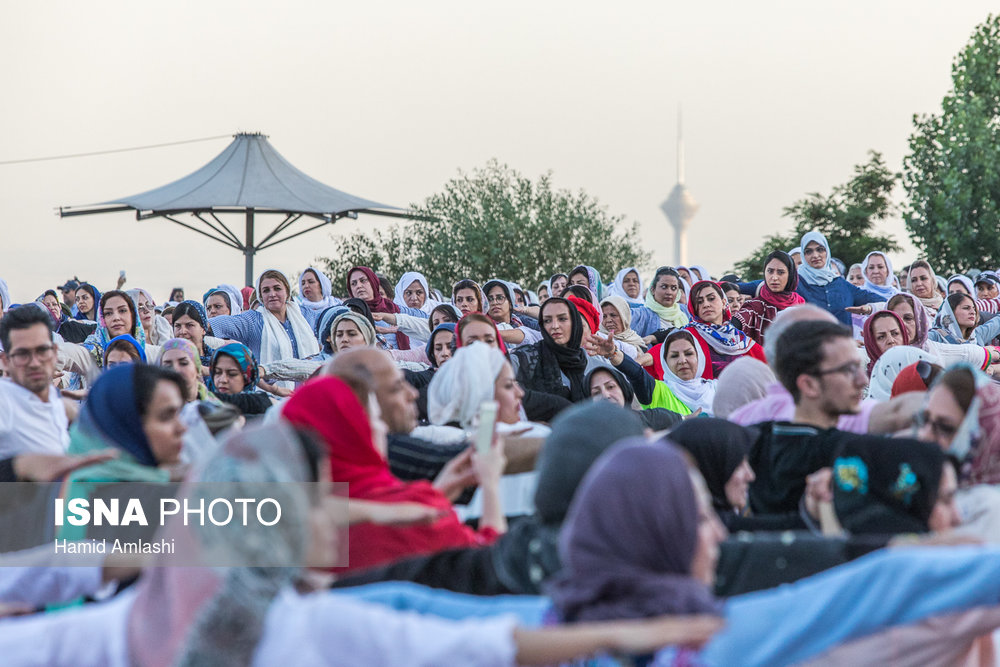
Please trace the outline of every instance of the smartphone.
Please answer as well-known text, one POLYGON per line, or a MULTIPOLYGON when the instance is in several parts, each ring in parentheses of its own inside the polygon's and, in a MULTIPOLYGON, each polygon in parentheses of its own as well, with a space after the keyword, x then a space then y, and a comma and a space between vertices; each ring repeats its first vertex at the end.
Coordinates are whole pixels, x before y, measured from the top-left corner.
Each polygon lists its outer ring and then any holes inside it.
POLYGON ((120 278, 125 278, 126 276, 126 271, 124 270, 120 270, 119 275, 120 278))
POLYGON ((498 409, 498 403, 494 400, 489 400, 481 403, 478 414, 478 421, 475 436, 475 446, 477 454, 484 454, 488 452, 492 445, 494 434, 498 409))

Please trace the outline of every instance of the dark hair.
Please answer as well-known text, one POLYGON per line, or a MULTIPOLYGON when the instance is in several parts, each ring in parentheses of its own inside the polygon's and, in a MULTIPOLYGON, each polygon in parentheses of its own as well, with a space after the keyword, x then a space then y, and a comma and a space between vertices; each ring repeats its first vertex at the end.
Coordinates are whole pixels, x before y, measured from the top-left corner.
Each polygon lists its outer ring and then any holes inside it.
POLYGON ((134 361, 141 361, 141 358, 137 349, 132 343, 127 340, 114 340, 105 348, 104 357, 106 360, 110 353, 114 351, 124 351, 134 361))
POLYGON ((735 283, 742 282, 738 274, 730 273, 721 276, 720 282, 726 282, 735 283))
POLYGON ((691 333, 686 330, 680 329, 675 329, 674 331, 670 332, 664 340, 663 345, 664 357, 666 357, 669 352, 671 344, 677 340, 684 340, 688 342, 698 351, 698 345, 691 333))
POLYGON ((677 280, 679 289, 682 289, 681 284, 682 279, 680 275, 673 267, 665 266, 661 266, 656 271, 650 285, 650 289, 652 289, 657 285, 658 281, 662 276, 667 275, 675 277, 677 280))
POLYGON ((951 294, 947 298, 947 302, 953 311, 960 305, 963 300, 967 299, 973 302, 973 306, 975 307, 975 298, 963 292, 956 292, 951 294))
POLYGON ((824 354, 822 347, 826 342, 839 338, 853 339, 851 330, 841 324, 827 321, 804 321, 791 324, 780 336, 776 344, 777 357, 774 361, 775 374, 797 404, 801 396, 796 382, 801 375, 815 374, 823 360, 824 354))
POLYGON ((134 333, 139 323, 137 307, 131 296, 124 291, 116 290, 110 290, 102 294, 98 304, 95 307, 95 320, 99 321, 103 316, 103 311, 107 301, 114 297, 118 297, 123 299, 128 307, 132 318, 132 322, 129 331, 130 334, 134 333))
POLYGON ((938 380, 939 383, 948 389, 964 413, 968 411, 975 396, 975 379, 969 368, 958 367, 945 371, 938 380))
POLYGON ((585 265, 579 265, 570 271, 567 275, 568 282, 570 281, 574 275, 581 274, 587 279, 588 285, 590 284, 590 274, 585 265))
POLYGON ((196 322, 208 333, 208 324, 203 318, 201 313, 194 304, 186 302, 180 302, 174 309, 170 320, 172 325, 176 323, 180 317, 187 316, 196 322))
POLYGON ((455 337, 457 342, 460 342, 462 333, 467 325, 472 322, 478 322, 490 325, 492 328, 496 329, 496 323, 488 316, 477 312, 473 312, 467 314, 461 319, 456 328, 455 337))
MULTIPOLYGON (((394 284, 384 275, 376 273, 376 276, 380 284, 382 289, 385 293, 387 298, 391 300, 393 297, 395 289, 394 284)), ((372 289, 376 289, 374 285, 372 289)), ((377 297, 377 291, 375 296, 377 297)))
POLYGON ((562 299, 571 295, 579 298, 589 303, 593 303, 593 294, 587 286, 573 284, 566 287, 562 295, 562 299))
POLYGON ((898 293, 888 300, 886 308, 891 311, 898 305, 901 303, 905 303, 913 309, 913 305, 911 302, 908 294, 898 293))
POLYGON ((6 312, 0 323, 0 339, 5 350, 10 350, 10 331, 15 330, 22 330, 27 329, 37 324, 43 324, 48 329, 50 342, 53 340, 53 328, 52 317, 47 309, 43 310, 37 307, 25 305, 6 312))
POLYGON ((176 287, 171 290, 170 297, 171 298, 167 300, 173 301, 184 300, 184 289, 181 287, 176 287), (174 299, 173 296, 179 292, 180 294, 180 299, 174 299))
POLYGON ((739 287, 732 282, 724 281, 719 283, 721 288, 724 293, 730 291, 734 291, 739 292, 739 287))
POLYGON ((160 381, 167 381, 176 385, 182 397, 186 402, 188 389, 184 379, 175 371, 161 367, 143 364, 138 364, 133 367, 133 382, 135 406, 141 418, 146 416, 154 394, 156 386, 160 381))
POLYGON ((456 317, 454 307, 450 304, 441 304, 433 308, 428 317, 428 323, 432 331, 434 327, 431 322, 435 314, 440 311, 444 314, 444 322, 457 323, 459 318, 456 317))
MULTIPOLYGON (((295 433, 297 442, 306 464, 309 482, 318 482, 320 477, 320 463, 327 455, 325 448, 322 444, 322 440, 320 436, 312 431, 295 426, 293 429, 295 433)), ((311 499, 315 502, 318 498, 311 499)))

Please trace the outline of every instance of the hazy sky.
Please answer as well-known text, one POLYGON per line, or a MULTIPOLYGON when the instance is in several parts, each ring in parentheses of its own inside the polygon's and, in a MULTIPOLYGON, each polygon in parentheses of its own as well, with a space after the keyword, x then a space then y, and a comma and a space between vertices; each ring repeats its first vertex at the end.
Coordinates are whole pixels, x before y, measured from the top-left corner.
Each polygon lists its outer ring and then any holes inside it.
MULTIPOLYGON (((790 227, 780 210, 801 196, 845 181, 869 148, 883 151, 892 169, 900 169, 914 113, 936 112, 948 87, 951 61, 995 4, 983 1, 752 2, 369 2, 57 2, 10 3, 0 28, 0 120, 3 128, 0 161, 159 143, 244 131, 263 131, 282 154, 306 173, 346 192, 400 206, 424 199, 457 173, 496 157, 532 177, 551 169, 558 187, 583 188, 614 212, 640 222, 643 238, 659 263, 672 258, 672 235, 658 206, 675 182, 675 131, 678 102, 683 102, 688 185, 702 206, 690 234, 689 258, 719 273, 756 246, 765 233, 790 227)), ((161 219, 139 222, 129 213, 59 220, 55 207, 104 201, 163 185, 202 166, 228 144, 224 140, 108 156, 0 166, 0 276, 9 281, 15 300, 26 300, 76 274, 110 289, 120 269, 128 270, 129 286, 146 286, 160 302, 175 283, 195 295, 220 282, 242 282, 242 255, 161 219)), ((295 274, 319 256, 337 252, 328 231, 318 231, 257 255, 256 270, 274 266, 295 274)), ((896 259, 913 257, 904 226, 898 221, 888 226, 909 251, 896 259)), ((364 216, 339 230, 390 223, 388 219, 364 216)))

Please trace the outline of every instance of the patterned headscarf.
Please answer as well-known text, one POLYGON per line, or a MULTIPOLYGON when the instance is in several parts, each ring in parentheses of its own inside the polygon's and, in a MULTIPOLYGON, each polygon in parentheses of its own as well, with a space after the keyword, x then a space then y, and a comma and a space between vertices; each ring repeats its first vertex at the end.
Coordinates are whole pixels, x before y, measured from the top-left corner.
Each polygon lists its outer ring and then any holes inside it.
POLYGON ((208 388, 213 392, 217 391, 214 385, 214 378, 217 361, 220 355, 225 355, 235 360, 242 370, 245 383, 242 393, 254 391, 259 379, 259 368, 252 352, 248 347, 238 342, 231 342, 217 349, 212 357, 208 382, 208 388))
POLYGON ((197 398, 200 400, 209 400, 209 395, 208 390, 202 380, 202 365, 200 356, 197 349, 193 343, 187 339, 173 338, 163 343, 160 365, 163 365, 162 359, 168 351, 177 349, 183 351, 190 359, 195 367, 198 386, 198 394, 197 398))

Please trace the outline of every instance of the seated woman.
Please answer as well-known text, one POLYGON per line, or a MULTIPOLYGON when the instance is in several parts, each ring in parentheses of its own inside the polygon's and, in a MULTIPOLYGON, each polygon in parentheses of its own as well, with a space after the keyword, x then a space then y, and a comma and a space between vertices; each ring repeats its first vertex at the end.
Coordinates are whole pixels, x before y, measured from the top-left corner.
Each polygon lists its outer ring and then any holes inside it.
MULTIPOLYGON (((617 368, 609 367, 596 367, 587 374, 585 381, 591 392, 591 396, 596 400, 608 401, 614 404, 631 410, 632 405, 635 395, 632 385, 624 375, 617 368)), ((681 414, 662 408, 648 408, 634 411, 647 427, 654 431, 663 431, 671 428, 682 420, 681 414)))
POLYGON ((204 306, 206 311, 207 317, 214 317, 226 315, 237 315, 243 312, 243 302, 242 295, 238 289, 234 286, 229 284, 221 284, 208 292, 204 299, 204 306))
POLYGON ((901 293, 890 298, 886 307, 899 317, 903 324, 909 340, 908 345, 918 348, 928 353, 933 362, 946 366, 961 362, 972 364, 984 370, 992 363, 1000 361, 1000 353, 995 348, 969 344, 953 344, 930 340, 928 335, 933 319, 920 301, 913 294, 901 293))
POLYGON ((189 403, 201 400, 215 403, 219 402, 204 384, 204 377, 208 377, 202 372, 200 356, 192 341, 181 338, 173 338, 164 343, 159 361, 159 366, 173 371, 184 380, 184 402, 189 403))
POLYGON ((450 323, 441 323, 435 328, 430 337, 425 348, 425 352, 430 362, 430 368, 422 371, 404 370, 404 376, 409 384, 417 390, 419 394, 417 400, 418 420, 422 422, 428 421, 428 389, 430 384, 441 365, 451 359, 455 342, 455 334, 456 324, 450 323))
POLYGON ((240 341, 248 347, 262 364, 285 359, 305 359, 319 353, 319 346, 312 329, 296 303, 290 301, 290 285, 284 274, 276 270, 263 271, 257 281, 256 292, 260 304, 254 309, 235 315, 210 318, 208 323, 214 335, 222 339, 240 341))
POLYGON ((857 287, 841 277, 831 265, 829 245, 824 235, 817 231, 811 231, 802 237, 801 247, 804 261, 798 268, 799 280, 797 291, 806 301, 830 312, 843 324, 852 326, 851 314, 846 308, 884 301, 888 298, 857 287))
MULTIPOLYGON (((522 436, 544 438, 550 433, 547 426, 526 421, 520 404, 524 393, 516 383, 510 364, 500 351, 478 341, 458 349, 448 363, 435 374, 428 389, 428 414, 431 424, 455 426, 455 440, 461 440, 474 429, 476 418, 483 402, 493 400, 497 401, 496 432, 502 434, 517 432, 522 436)), ((532 499, 535 491, 536 475, 533 471, 512 475, 505 475, 500 482, 500 491, 507 517, 529 514, 533 511, 532 499)), ((483 493, 478 491, 467 507, 459 511, 459 516, 465 520, 479 517, 483 510, 483 493)))
POLYGON ((632 311, 624 298, 616 296, 608 296, 600 303, 601 311, 601 325, 598 331, 605 336, 610 336, 629 347, 617 346, 643 366, 649 366, 653 361, 652 356, 646 353, 647 346, 645 342, 636 332, 631 329, 632 311), (630 354, 629 348, 635 349, 634 354, 630 354))
POLYGON ((686 308, 680 304, 684 293, 682 276, 671 267, 663 266, 657 270, 646 294, 642 306, 632 307, 632 327, 640 336, 647 337, 660 330, 684 327, 690 320, 686 308))
POLYGON ((606 342, 599 345, 598 350, 628 379, 636 393, 636 397, 642 408, 663 408, 685 416, 697 411, 712 416, 714 399, 718 380, 704 378, 705 355, 691 334, 685 328, 671 332, 663 343, 652 348, 650 353, 655 354, 653 366, 644 369, 620 352, 612 351, 606 342), (654 379, 657 372, 661 373, 661 379, 654 379))
POLYGON ((864 326, 864 338, 865 350, 869 360, 866 370, 869 379, 876 363, 883 353, 895 346, 904 346, 909 345, 909 339, 907 331, 902 321, 892 310, 877 312, 867 319, 864 326))
POLYGON ((609 296, 617 296, 625 299, 629 306, 638 306, 643 305, 644 297, 644 285, 639 271, 637 267, 627 267, 617 272, 614 282, 609 290, 609 296))
POLYGON ((98 321, 99 314, 98 305, 101 299, 101 294, 96 287, 87 283, 81 283, 77 289, 75 298, 75 302, 77 313, 75 317, 80 320, 98 321))
POLYGON ((530 345, 524 345, 509 354, 517 380, 524 388, 564 397, 573 402, 586 401, 590 393, 584 382, 589 363, 589 357, 582 347, 585 326, 577 309, 571 302, 560 297, 549 299, 540 309, 540 323, 542 327, 542 340, 530 345))
POLYGON ((412 271, 404 273, 394 288, 394 301, 397 305, 420 310, 427 316, 440 303, 432 298, 428 282, 426 278, 422 273, 412 271))
POLYGON ((452 290, 452 303, 460 312, 462 316, 466 315, 471 312, 485 313, 485 297, 479 284, 470 279, 462 279, 455 283, 452 290))
POLYGON ((321 271, 313 267, 309 267, 301 272, 299 279, 299 295, 297 302, 305 318, 311 327, 315 327, 319 315, 327 308, 341 304, 340 300, 332 295, 332 285, 330 279, 321 271))
MULTIPOLYGON (((332 341, 332 326, 335 319, 340 315, 351 310, 346 306, 340 305, 325 309, 320 315, 317 320, 316 335, 320 345, 320 351, 316 358, 318 361, 325 361, 331 359, 333 354, 332 341)), ((374 323, 372 327, 374 330, 374 323)))
POLYGON ((171 316, 174 337, 190 340, 198 351, 203 372, 207 374, 215 349, 211 347, 206 339, 210 337, 210 333, 207 314, 203 306, 196 301, 186 300, 178 304, 174 309, 171 316))
POLYGON ((251 351, 241 343, 233 342, 222 346, 216 350, 210 363, 208 379, 208 388, 219 401, 235 406, 244 416, 263 415, 273 403, 269 395, 257 389, 259 378, 259 370, 251 351))
POLYGON ((587 287, 593 296, 593 302, 596 307, 603 295, 603 287, 599 272, 592 267, 584 265, 580 265, 572 269, 568 275, 568 285, 581 285, 587 287))
POLYGON ((892 264, 885 252, 877 251, 872 251, 863 259, 862 268, 865 279, 862 288, 881 297, 884 302, 900 291, 893 285, 894 277, 892 264))
MULTIPOLYGON (((419 317, 427 315, 418 309, 398 305, 380 293, 381 286, 379 280, 374 271, 368 267, 359 266, 349 269, 346 280, 347 293, 349 297, 361 299, 370 309, 372 313, 403 313, 419 317)), ((386 339, 391 349, 410 350, 409 339, 406 335, 398 332, 386 334, 386 339)), ((376 326, 384 326, 376 323, 376 326)))
POLYGON ((487 314, 494 320, 508 348, 513 350, 522 345, 530 345, 541 340, 541 333, 522 320, 522 316, 515 314, 514 294, 510 284, 504 281, 493 279, 484 284, 483 289, 486 296, 488 308, 487 314))
POLYGON ((694 338, 709 361, 703 372, 703 377, 707 379, 717 378, 728 364, 742 355, 747 355, 766 363, 763 347, 733 325, 730 321, 731 315, 724 295, 720 287, 714 282, 702 281, 691 287, 689 306, 692 316, 692 321, 684 327, 694 338))
POLYGON ((125 334, 116 337, 111 340, 105 348, 103 359, 103 367, 106 369, 119 365, 134 363, 146 363, 146 358, 144 349, 142 345, 130 335, 125 334))
POLYGON ((907 273, 906 284, 907 291, 920 300, 921 304, 928 310, 932 317, 936 315, 937 311, 941 306, 943 298, 938 292, 937 277, 928 262, 924 260, 918 260, 909 266, 907 273))
POLYGON ((142 325, 147 343, 154 345, 161 345, 167 340, 173 337, 172 326, 166 318, 156 312, 156 304, 149 292, 143 288, 129 289, 127 293, 132 299, 136 305, 140 321, 142 325))
POLYGON ((798 285, 798 274, 795 264, 787 254, 781 251, 774 251, 766 257, 764 267, 764 281, 759 287, 756 297, 747 300, 731 318, 732 324, 748 335, 759 345, 763 345, 765 332, 779 312, 789 307, 806 302, 804 298, 795 291, 798 285))
POLYGON ((413 340, 426 343, 431 332, 440 324, 444 322, 457 323, 463 314, 456 307, 449 303, 442 303, 428 309, 429 315, 421 316, 415 316, 402 313, 373 313, 373 317, 376 321, 385 323, 396 327, 396 331, 402 332, 413 340))
POLYGON ((976 292, 974 285, 971 279, 964 275, 957 274, 950 277, 946 283, 947 291, 947 296, 957 292, 971 296, 975 296, 976 292))
POLYGON ((327 449, 332 480, 349 484, 350 498, 386 502, 413 502, 438 508, 442 517, 433 524, 406 527, 352 526, 349 535, 349 570, 366 568, 402 558, 458 547, 479 546, 491 543, 507 529, 498 493, 499 478, 503 467, 502 450, 495 449, 485 456, 473 456, 470 450, 467 464, 474 472, 484 496, 484 508, 479 531, 473 531, 459 521, 448 499, 428 482, 402 482, 390 472, 386 459, 386 427, 380 417, 368 383, 362 378, 355 379, 356 390, 339 378, 322 376, 305 384, 287 401, 282 411, 283 419, 295 426, 313 429, 322 439, 327 449))
MULTIPOLYGON (((119 452, 116 458, 75 471, 70 475, 66 498, 90 498, 98 486, 112 482, 169 482, 171 475, 169 468, 180 463, 184 436, 187 429, 180 416, 188 386, 175 372, 143 364, 128 364, 107 369, 95 382, 72 429, 68 453, 72 455, 87 455, 111 447, 119 452)), ((79 539, 84 537, 86 528, 67 523, 60 532, 60 538, 79 539)))
POLYGON ((980 325, 980 314, 975 301, 971 296, 958 293, 953 293, 943 301, 932 328, 928 334, 930 340, 941 343, 987 345, 1000 334, 1000 318, 993 318, 980 325))
POLYGON ((161 353, 161 347, 146 344, 144 330, 141 326, 135 304, 127 293, 115 290, 107 292, 100 297, 98 308, 98 325, 94 332, 81 344, 65 343, 59 346, 60 370, 68 371, 79 375, 83 386, 93 382, 103 368, 105 349, 112 339, 128 334, 142 347, 147 358, 153 365, 157 362, 161 353))

